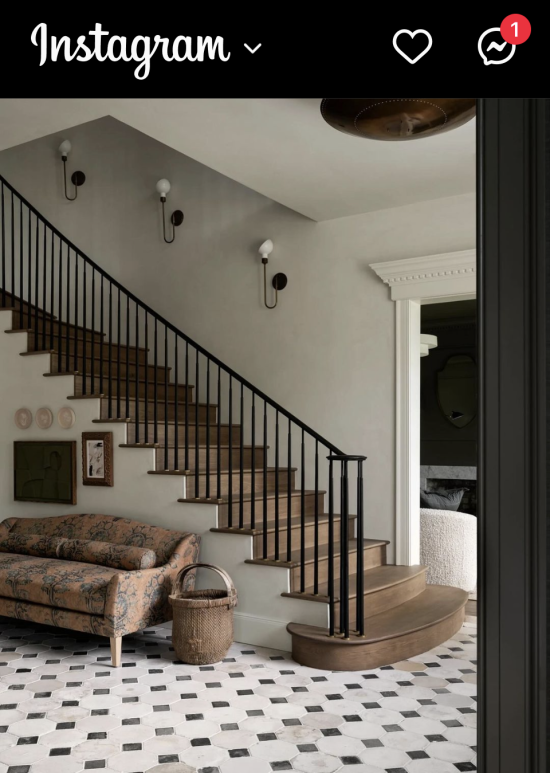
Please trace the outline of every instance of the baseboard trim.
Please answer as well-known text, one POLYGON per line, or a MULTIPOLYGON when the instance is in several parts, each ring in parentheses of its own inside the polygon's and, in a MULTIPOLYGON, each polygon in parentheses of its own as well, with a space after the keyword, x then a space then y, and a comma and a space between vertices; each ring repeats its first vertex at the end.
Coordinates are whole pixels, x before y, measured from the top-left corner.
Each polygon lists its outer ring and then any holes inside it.
POLYGON ((292 645, 291 637, 286 629, 287 623, 264 618, 255 617, 239 613, 235 613, 234 620, 234 633, 235 641, 247 644, 265 647, 290 652, 292 645))

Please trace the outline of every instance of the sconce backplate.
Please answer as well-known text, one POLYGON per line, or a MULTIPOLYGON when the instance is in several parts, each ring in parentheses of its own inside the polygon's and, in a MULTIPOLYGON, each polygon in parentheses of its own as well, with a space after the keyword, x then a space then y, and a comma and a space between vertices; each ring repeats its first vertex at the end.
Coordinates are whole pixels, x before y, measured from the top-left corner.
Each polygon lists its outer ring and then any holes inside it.
POLYGON ((288 283, 288 277, 283 273, 278 273, 273 277, 272 284, 274 288, 278 291, 285 289, 288 283))
POLYGON ((75 186, 75 187, 79 187, 83 185, 86 181, 86 177, 84 173, 80 171, 77 171, 72 174, 71 178, 72 182, 75 186))
POLYGON ((179 226, 183 223, 184 219, 184 214, 181 210, 177 210, 175 211, 174 211, 171 217, 171 221, 174 227, 175 226, 179 226))

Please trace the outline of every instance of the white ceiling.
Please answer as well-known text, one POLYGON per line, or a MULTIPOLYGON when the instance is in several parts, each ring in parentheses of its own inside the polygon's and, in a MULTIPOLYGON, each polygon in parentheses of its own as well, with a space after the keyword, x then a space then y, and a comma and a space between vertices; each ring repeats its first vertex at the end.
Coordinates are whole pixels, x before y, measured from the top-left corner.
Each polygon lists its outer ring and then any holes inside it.
POLYGON ((155 100, 0 99, 0 150, 14 146, 107 115, 111 115, 173 148, 314 220, 327 220, 475 191, 475 120, 453 131, 432 138, 407 142, 381 142, 352 137, 334 130, 323 121, 319 111, 320 99, 189 99, 155 100))

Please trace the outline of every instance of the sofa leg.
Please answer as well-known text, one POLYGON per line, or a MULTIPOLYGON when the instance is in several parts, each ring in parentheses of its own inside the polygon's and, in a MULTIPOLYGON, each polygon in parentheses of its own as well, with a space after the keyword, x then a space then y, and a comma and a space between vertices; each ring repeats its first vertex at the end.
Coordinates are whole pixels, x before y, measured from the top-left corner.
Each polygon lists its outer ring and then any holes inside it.
POLYGON ((122 637, 111 637, 110 640, 112 663, 113 667, 118 668, 121 666, 122 644, 122 637))

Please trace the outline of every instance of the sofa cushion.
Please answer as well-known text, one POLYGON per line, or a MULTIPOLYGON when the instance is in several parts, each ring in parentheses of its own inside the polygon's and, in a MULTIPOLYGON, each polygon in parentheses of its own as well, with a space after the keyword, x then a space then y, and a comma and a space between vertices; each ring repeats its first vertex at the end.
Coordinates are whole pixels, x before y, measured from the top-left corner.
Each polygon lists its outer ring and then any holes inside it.
POLYGON ((69 539, 85 539, 154 550, 157 557, 157 566, 165 565, 170 559, 177 547, 187 535, 183 533, 115 516, 95 514, 77 514, 73 515, 35 518, 9 518, 1 525, 12 533, 23 533, 57 537, 69 539))
POLYGON ((143 570, 155 567, 157 559, 153 550, 98 541, 73 539, 75 540, 62 540, 59 546, 58 556, 63 559, 92 564, 124 570, 143 570))
POLYGON ((0 553, 0 596, 97 615, 103 615, 108 585, 114 574, 122 573, 116 569, 55 559, 35 557, 17 554, 0 553))
POLYGON ((58 551, 60 546, 65 540, 55 537, 50 537, 33 534, 21 534, 15 533, 7 536, 0 540, 0 553, 16 553, 24 555, 48 558, 55 558, 59 555, 58 551))

